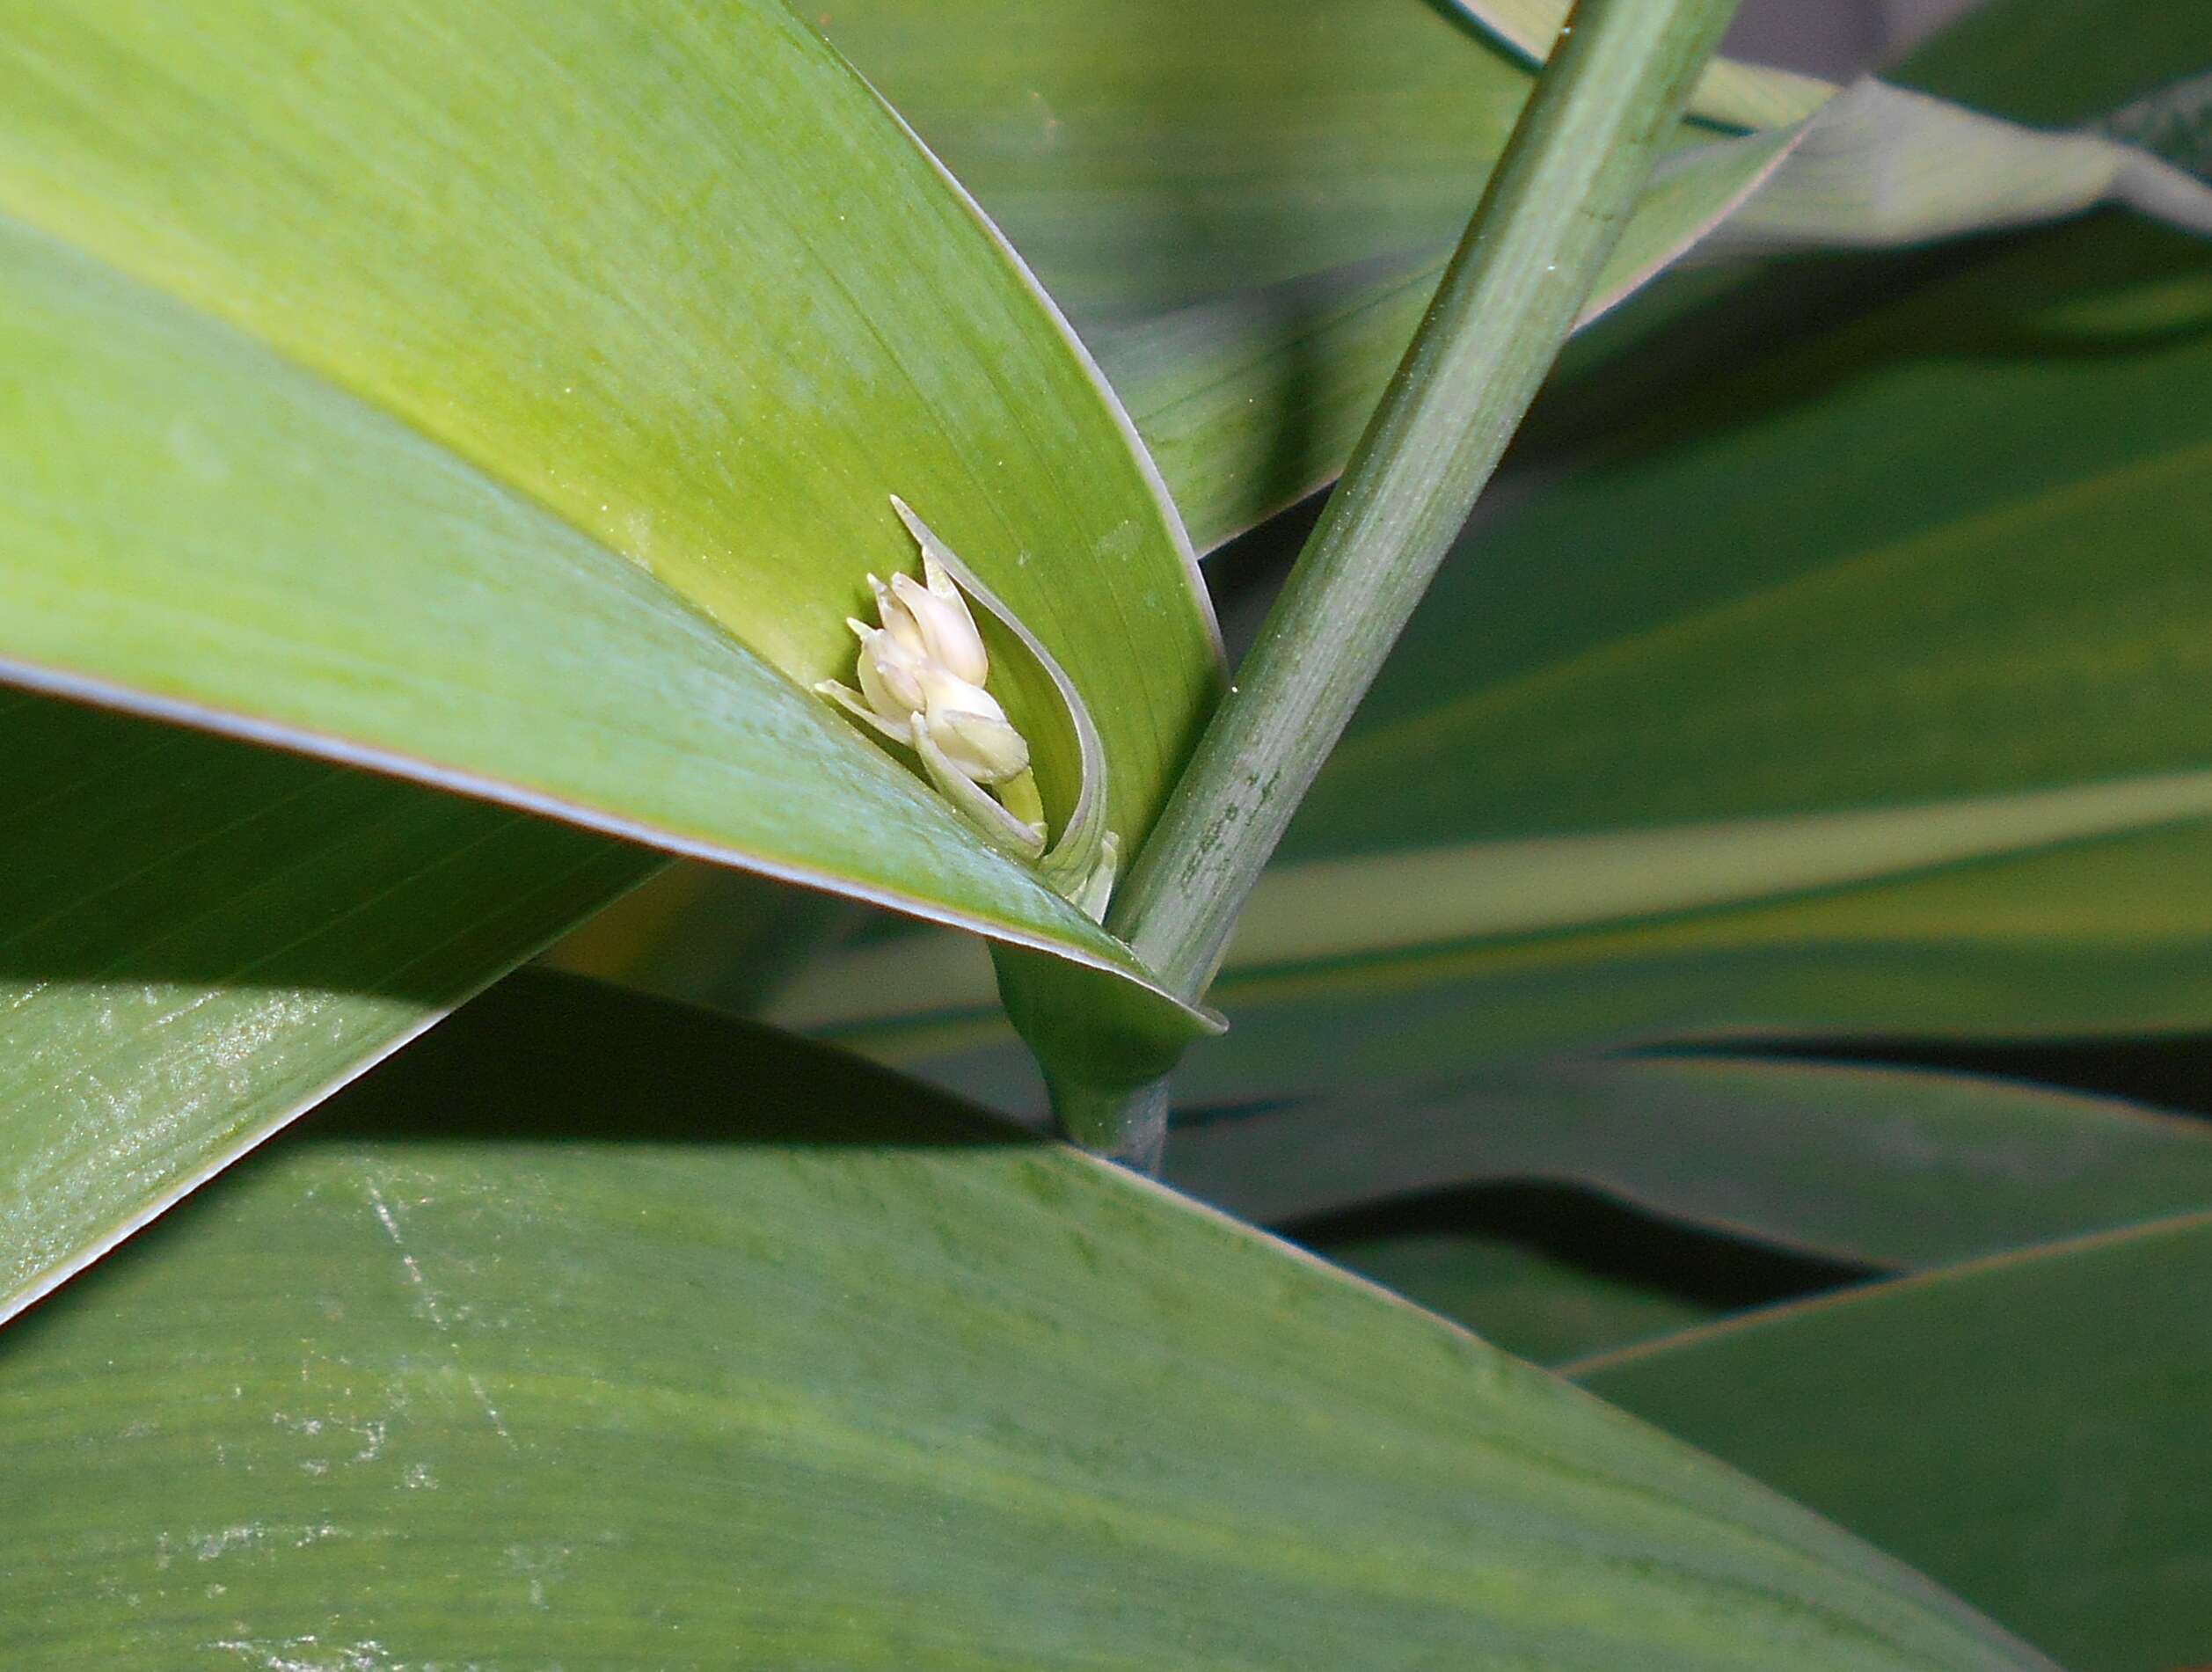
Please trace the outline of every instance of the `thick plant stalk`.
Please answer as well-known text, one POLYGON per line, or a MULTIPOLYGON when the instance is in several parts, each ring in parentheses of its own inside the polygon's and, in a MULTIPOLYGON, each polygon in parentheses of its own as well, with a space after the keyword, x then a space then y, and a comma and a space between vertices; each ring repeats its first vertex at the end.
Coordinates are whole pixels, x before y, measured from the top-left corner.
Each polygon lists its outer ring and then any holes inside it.
MULTIPOLYGON (((1294 813, 1421 595, 1559 350, 1651 168, 1734 8, 1734 0, 1582 0, 1573 11, 1418 332, 1259 636, 1113 903, 1107 922, 1182 998, 1199 999, 1219 965, 1236 917, 1294 813)), ((1164 1079, 1132 1090, 1091 1090, 1055 1075, 1055 1110, 1069 1136, 1139 1165, 1156 1165, 1167 1110, 1164 1079)))

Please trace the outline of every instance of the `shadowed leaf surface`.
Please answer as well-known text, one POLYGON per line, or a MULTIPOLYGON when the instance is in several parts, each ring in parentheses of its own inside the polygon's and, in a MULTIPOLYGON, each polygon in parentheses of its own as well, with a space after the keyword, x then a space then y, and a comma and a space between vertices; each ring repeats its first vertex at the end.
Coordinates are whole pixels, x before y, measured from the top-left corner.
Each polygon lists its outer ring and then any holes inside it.
POLYGON ((0 1340, 0 1472, 18 1508, 0 1544, 0 1626, 16 1656, 128 1667, 341 1646, 404 1662, 483 1653, 643 1666, 725 1661, 734 1646, 763 1667, 1423 1666, 1697 1668, 2044 1668, 1864 1546, 1559 1383, 1253 1233, 1096 1162, 982 1121, 865 1065, 740 1025, 543 977, 507 983, 292 1136, 263 1152, 0 1340))
POLYGON ((1276 1112, 1215 1119, 1176 1135, 1167 1175, 1178 1186, 1250 1220, 1273 1223, 1457 1185, 1537 1178, 1588 1185, 1660 1213, 1843 1259, 1900 1268, 1942 1264, 2212 1206, 2212 1121, 1970 1074, 1771 1060, 1661 1057, 1503 1065, 1456 1085, 1376 1087, 1276 1112))

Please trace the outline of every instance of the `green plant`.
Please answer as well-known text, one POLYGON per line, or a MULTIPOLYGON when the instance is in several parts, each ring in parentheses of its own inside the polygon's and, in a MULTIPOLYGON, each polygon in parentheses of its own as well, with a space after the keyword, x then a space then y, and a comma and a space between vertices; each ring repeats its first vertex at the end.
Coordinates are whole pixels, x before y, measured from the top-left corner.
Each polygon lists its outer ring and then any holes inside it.
POLYGON ((0 1642, 8 1665, 1008 1667, 2179 1668, 2212 1657, 2212 1507, 2201 1392, 2212 1365, 2212 1128, 2182 1113, 2209 967, 2212 208, 2194 9, 1997 0, 1886 83, 1843 91, 1711 56, 1726 0, 1588 0, 1540 77, 1563 7, 1537 0, 1162 0, 527 4, 80 1, 0 11, 0 670, 15 799, 0 828, 0 1642), (897 494, 943 539, 951 627, 872 600, 867 576, 918 573, 897 494), (1231 688, 1197 552, 1234 544, 1209 584, 1244 619, 1289 575, 1231 688), (976 1107, 1040 1114, 1046 1081, 1063 1129, 1125 1167, 976 1107), (1264 1223, 1435 1309, 1424 1311, 1253 1228, 1264 1223), (944 748, 926 776, 868 727, 944 748), (1346 471, 1311 536, 1296 500, 1346 471), (1515 428, 1520 460, 1461 531, 1515 428))

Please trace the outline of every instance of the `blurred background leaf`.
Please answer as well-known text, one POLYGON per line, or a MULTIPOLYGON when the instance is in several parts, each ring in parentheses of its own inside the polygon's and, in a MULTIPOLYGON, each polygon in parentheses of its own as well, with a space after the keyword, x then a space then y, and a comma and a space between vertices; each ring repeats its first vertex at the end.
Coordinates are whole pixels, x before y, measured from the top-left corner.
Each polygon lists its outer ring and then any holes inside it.
POLYGON ((1540 1179, 1585 1185, 1668 1216, 1845 1263, 1901 1269, 1934 1266, 2212 1206, 2212 1122, 2136 1106, 1982 1076, 1817 1062, 1712 1056, 1657 1056, 1505 1066, 1465 1084, 1377 1089, 1266 1113, 1218 1116, 1179 1134, 1167 1176, 1179 1187, 1253 1222, 1273 1223, 1338 1213, 1399 1195, 1470 1184, 1540 1179))
POLYGON ((2080 1672, 2172 1672, 2201 1663, 2212 1639, 2212 1443, 2201 1397, 2212 1368, 2212 1217, 2198 1213, 2100 1238, 2050 1245, 1715 1326, 1579 1366, 1584 1384, 1798 1498, 1938 1578, 2080 1672))
MULTIPOLYGON (((1156 456, 1202 550, 1332 478, 1399 356, 1533 78, 1529 62, 1485 26, 1425 0, 1227 0, 1195 19, 1167 0, 1135 0, 1107 10, 1062 0, 1015 6, 1007 0, 843 0, 820 15, 833 40, 870 75, 989 208, 1093 343, 1156 456)), ((2043 135, 1892 89, 1870 85, 1815 118, 1829 84, 1747 64, 1715 66, 1727 121, 1771 131, 1731 141, 1712 125, 1687 123, 1600 287, 1593 311, 1602 312, 1725 222, 1741 248, 1900 243, 2070 213, 2110 191, 2212 227, 2212 193, 2099 135, 2043 135)))

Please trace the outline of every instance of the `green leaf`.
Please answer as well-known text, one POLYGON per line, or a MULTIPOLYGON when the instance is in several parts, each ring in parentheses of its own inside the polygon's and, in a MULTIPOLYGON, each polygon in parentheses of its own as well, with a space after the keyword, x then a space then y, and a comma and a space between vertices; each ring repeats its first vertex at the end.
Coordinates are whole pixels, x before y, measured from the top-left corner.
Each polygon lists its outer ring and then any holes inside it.
MULTIPOLYGON (((550 14, 516 0, 466 9, 300 0, 269 9, 95 4, 0 20, 0 269, 8 331, 0 650, 23 679, 420 776, 682 850, 840 888, 1128 971, 1113 945, 980 842, 803 685, 850 670, 864 570, 913 566, 887 495, 902 492, 1046 640, 1103 717, 1113 827, 1139 841, 1218 679, 1210 617, 1171 507, 1095 369, 967 199, 821 42, 770 0, 677 11, 639 3, 550 14)), ((1073 799, 1074 745, 1040 671, 1003 653, 999 677, 1035 736, 1048 803, 1073 799)))
MULTIPOLYGON (((1084 328, 1151 447, 1202 550, 1333 478, 1411 334, 1533 78, 1521 46, 1549 43, 1559 15, 1486 32, 1434 4, 1226 0, 1195 17, 1170 0, 1127 0, 1113 7, 1005 0, 854 0, 829 12, 826 26, 979 195, 1084 328)), ((1894 244, 2068 214, 2108 193, 2212 226, 2212 192, 2102 135, 2044 135, 1873 83, 1832 101, 1827 84, 1723 62, 1708 79, 1708 111, 1770 130, 1733 142, 1689 125, 1596 293, 1600 313, 1721 226, 1736 249, 1894 244)))
POLYGON ((1465 222, 1533 84, 1533 72, 1440 7, 1388 0, 1226 0, 1199 9, 1164 0, 1119 0, 1110 8, 1075 0, 842 0, 823 16, 823 29, 976 194, 1056 296, 1088 330, 1390 252, 1452 242, 1465 222))
POLYGON ((2212 1629, 2212 1495, 2201 1488, 2212 1459, 2201 1397, 2212 1366, 2212 1216, 2197 1215, 2113 1235, 2058 1245, 1716 1326, 1586 1365, 1585 1384, 1750 1471, 1935 1575, 2081 1672, 2169 1672, 2202 1661, 2212 1629))
MULTIPOLYGON (((1760 1034, 1997 1036, 2186 1027, 2212 1024, 2212 895, 2205 888, 2212 742, 2212 289, 2201 246, 2143 226, 2104 220, 2041 236, 1950 269, 1678 397, 1517 515, 1471 534, 1430 595, 1291 831, 1282 865, 1259 889, 1214 998, 1235 1026, 1189 1058, 1186 1096, 1233 1099, 1449 1076, 1471 1064, 1598 1045, 1760 1034)), ((833 1001, 829 969, 778 1012, 917 1062, 982 1015, 939 950, 914 948, 925 988, 872 952, 866 1001, 833 1001)))
POLYGON ((2025 121, 2054 125, 2089 121, 2212 61, 2212 28, 2201 10, 2187 6, 2143 7, 2125 0, 2070 0, 2060 7, 2038 0, 1992 0, 1971 8, 1911 53, 1898 69, 1902 79, 1943 97, 2001 111, 2025 121))
POLYGON ((1660 1057, 1503 1065, 1458 1084, 1375 1087, 1270 1113, 1214 1120, 1177 1135, 1169 1151, 1168 1181, 1241 1217, 1273 1223, 1464 1184, 1543 1178, 1594 1186, 1659 1213, 1865 1265, 1927 1267, 2212 1206, 2212 1122, 2162 1113, 2133 1104, 1964 1074, 1787 1061, 1660 1057))
MULTIPOLYGON (((547 18, 523 6, 435 9, 297 4, 273 9, 27 8, 0 36, 0 663, 22 683, 332 756, 1010 936, 1144 981, 1116 943, 982 844, 938 799, 794 681, 849 669, 863 570, 913 565, 887 497, 893 487, 924 502, 1101 701, 1118 828, 1137 838, 1215 680, 1208 611, 1148 466, 1049 305, 896 121, 781 7, 752 4, 683 17, 631 6, 547 18)), ((0 916, 24 998, 9 1011, 0 1313, 12 1310, 653 866, 638 851, 352 774, 97 722, 47 702, 26 705, 11 738, 33 807, 9 830, 10 906, 0 916)), ((1071 800, 1075 750, 1054 699, 1033 732, 1048 796, 1071 800)), ((1018 714, 1043 686, 1002 651, 1000 682, 1018 714)))
POLYGON ((19 1656, 121 1668, 176 1665, 179 1652, 262 1657, 361 1653, 409 1663, 474 1654, 641 1667, 741 1652, 762 1667, 1427 1666, 1861 1668, 2046 1667, 1901 1569, 1793 1508, 1433 1318, 1114 1169, 975 1119, 858 1063, 697 1013, 544 979, 507 983, 352 1092, 307 1132, 271 1146, 0 1340, 0 1470, 16 1508, 0 1545, 0 1598, 19 1656))
POLYGON ((11 1315, 339 1084, 420 1032, 508 962, 546 941, 653 867, 647 855, 562 826, 295 756, 16 693, 0 693, 0 759, 17 795, 0 827, 0 874, 8 880, 0 962, 0 1318, 11 1315))

